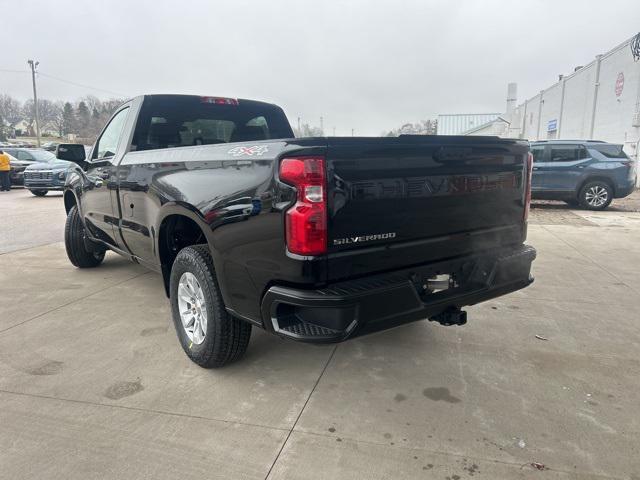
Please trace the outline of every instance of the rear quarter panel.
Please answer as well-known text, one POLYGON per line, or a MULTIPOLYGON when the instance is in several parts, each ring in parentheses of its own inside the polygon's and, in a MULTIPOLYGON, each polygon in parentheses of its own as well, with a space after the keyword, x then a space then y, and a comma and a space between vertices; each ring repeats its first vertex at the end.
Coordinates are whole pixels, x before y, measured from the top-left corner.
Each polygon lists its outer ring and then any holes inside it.
MULTIPOLYGON (((153 260, 159 265, 158 235, 163 221, 170 215, 181 214, 193 219, 203 230, 211 249, 215 268, 226 305, 240 315, 256 319, 260 317, 259 305, 262 294, 272 283, 313 284, 321 283, 326 277, 324 258, 304 263, 286 254, 283 210, 292 202, 291 189, 277 181, 278 159, 285 155, 304 155, 323 154, 325 150, 323 140, 308 139, 211 145, 128 153, 118 168, 121 199, 126 195, 128 200, 122 203, 122 230, 128 244, 134 240, 149 243, 153 260), (137 206, 143 203, 144 207, 134 223, 127 219, 126 207, 129 200, 137 206), (148 228, 148 236, 139 234, 139 229, 148 228)), ((148 248, 143 245, 131 245, 132 250, 148 248)))

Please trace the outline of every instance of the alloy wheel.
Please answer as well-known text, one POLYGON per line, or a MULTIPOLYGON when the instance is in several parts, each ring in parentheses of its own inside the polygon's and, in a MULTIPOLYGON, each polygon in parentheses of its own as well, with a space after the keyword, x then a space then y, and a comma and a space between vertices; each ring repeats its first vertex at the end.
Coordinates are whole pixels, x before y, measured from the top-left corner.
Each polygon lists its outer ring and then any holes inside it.
POLYGON ((184 272, 180 278, 178 286, 178 307, 184 331, 191 342, 198 345, 204 342, 207 328, 207 316, 206 305, 202 289, 196 277, 191 272, 184 272))
POLYGON ((599 185, 594 185, 589 188, 585 193, 585 200, 590 206, 595 207, 600 207, 606 203, 608 199, 608 193, 607 189, 599 185))

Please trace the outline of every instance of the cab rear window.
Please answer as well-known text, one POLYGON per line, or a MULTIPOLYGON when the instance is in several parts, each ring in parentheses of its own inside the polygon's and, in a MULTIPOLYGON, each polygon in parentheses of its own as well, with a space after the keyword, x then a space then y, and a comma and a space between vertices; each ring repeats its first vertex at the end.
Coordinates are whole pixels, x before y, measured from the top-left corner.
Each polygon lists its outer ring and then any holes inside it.
POLYGON ((280 107, 250 101, 216 102, 207 101, 212 97, 178 96, 153 96, 145 99, 137 123, 132 143, 132 150, 150 150, 200 145, 267 140, 293 137, 293 133, 280 107))

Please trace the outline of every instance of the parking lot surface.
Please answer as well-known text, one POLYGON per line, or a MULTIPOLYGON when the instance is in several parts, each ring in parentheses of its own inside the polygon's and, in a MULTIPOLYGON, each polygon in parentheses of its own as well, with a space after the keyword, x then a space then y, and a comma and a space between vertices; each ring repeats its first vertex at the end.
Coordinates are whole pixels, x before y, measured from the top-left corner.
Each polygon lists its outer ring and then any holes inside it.
POLYGON ((640 479, 640 315, 640 218, 638 194, 607 212, 574 211, 562 204, 543 202, 532 208, 528 242, 539 250, 533 271, 537 281, 525 290, 468 309, 470 322, 464 327, 444 327, 424 321, 335 345, 316 346, 281 340, 255 329, 246 358, 222 370, 203 370, 187 360, 176 339, 160 277, 111 253, 98 269, 78 270, 68 262, 62 241, 64 214, 61 196, 34 197, 22 189, 0 196, 0 478, 5 479, 170 479, 401 479, 437 478, 455 480, 470 478, 640 479))

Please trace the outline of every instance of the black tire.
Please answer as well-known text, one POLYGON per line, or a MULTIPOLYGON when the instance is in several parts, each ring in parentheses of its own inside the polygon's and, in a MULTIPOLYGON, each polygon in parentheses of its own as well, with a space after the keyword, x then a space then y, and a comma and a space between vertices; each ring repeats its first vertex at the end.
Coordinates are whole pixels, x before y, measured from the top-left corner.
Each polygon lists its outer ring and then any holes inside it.
POLYGON ((65 229, 65 246, 68 257, 72 264, 79 268, 92 268, 101 264, 105 255, 105 249, 88 250, 85 240, 85 229, 76 206, 73 206, 69 212, 66 220, 65 229))
POLYGON ((48 190, 36 189, 31 190, 30 188, 30 192, 35 196, 41 197, 45 196, 48 192, 48 190))
POLYGON ((613 199, 613 189, 610 184, 604 181, 592 181, 587 183, 581 188, 578 199, 581 206, 586 209, 591 210, 604 210, 609 206, 613 199))
POLYGON ((194 245, 183 249, 179 252, 173 264, 170 279, 170 299, 173 319, 178 338, 187 356, 195 363, 204 368, 218 368, 226 365, 242 357, 247 349, 251 333, 251 324, 234 317, 227 312, 221 294, 213 265, 212 258, 207 245, 194 245), (196 344, 190 340, 183 326, 179 309, 178 298, 178 286, 181 278, 187 271, 195 276, 204 296, 207 322, 204 338, 201 344, 196 344))

